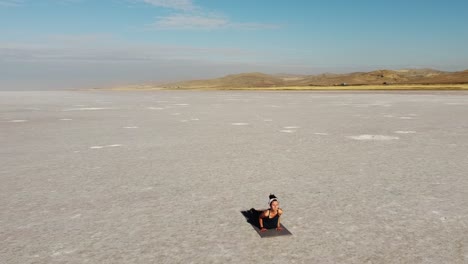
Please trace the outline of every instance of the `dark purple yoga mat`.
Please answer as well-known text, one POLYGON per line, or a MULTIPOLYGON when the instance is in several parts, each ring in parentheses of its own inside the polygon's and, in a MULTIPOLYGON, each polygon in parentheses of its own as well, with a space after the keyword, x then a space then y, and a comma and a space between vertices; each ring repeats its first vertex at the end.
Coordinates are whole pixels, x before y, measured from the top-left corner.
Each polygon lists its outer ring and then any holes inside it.
POLYGON ((246 219, 247 221, 262 238, 271 237, 283 236, 292 235, 292 234, 282 223, 281 226, 284 230, 278 231, 275 229, 268 229, 267 231, 261 232, 259 227, 258 218, 261 212, 252 208, 252 209, 245 211, 241 211, 241 212, 246 219))

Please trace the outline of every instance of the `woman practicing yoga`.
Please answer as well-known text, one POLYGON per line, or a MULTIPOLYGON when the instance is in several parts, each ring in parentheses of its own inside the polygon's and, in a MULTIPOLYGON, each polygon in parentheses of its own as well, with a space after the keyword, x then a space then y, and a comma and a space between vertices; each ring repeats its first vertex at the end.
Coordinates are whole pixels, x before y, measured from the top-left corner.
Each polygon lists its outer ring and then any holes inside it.
POLYGON ((262 212, 259 217, 259 221, 260 231, 263 232, 267 231, 267 229, 271 229, 276 228, 277 232, 282 230, 282 228, 280 224, 280 216, 282 215, 283 211, 279 207, 279 203, 276 196, 272 194, 270 194, 269 199, 269 204, 270 208, 269 209, 262 212))

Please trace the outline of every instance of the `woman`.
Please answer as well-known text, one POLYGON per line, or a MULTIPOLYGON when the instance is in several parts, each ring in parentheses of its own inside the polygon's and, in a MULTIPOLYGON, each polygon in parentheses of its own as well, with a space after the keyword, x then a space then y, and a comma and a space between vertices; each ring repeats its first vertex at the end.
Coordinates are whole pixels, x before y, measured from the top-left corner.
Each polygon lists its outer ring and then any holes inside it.
POLYGON ((270 208, 269 209, 262 212, 259 217, 259 221, 260 231, 263 232, 267 231, 267 229, 271 229, 276 228, 277 232, 282 230, 280 223, 280 216, 282 215, 283 211, 279 207, 279 203, 276 196, 272 194, 270 194, 269 199, 269 204, 270 208))

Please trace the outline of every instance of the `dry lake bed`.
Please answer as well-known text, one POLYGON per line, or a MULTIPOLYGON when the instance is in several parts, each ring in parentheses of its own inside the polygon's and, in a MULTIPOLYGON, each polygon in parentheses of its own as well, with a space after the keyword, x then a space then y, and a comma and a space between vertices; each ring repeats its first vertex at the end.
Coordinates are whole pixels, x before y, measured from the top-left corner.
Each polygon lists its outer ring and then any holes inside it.
POLYGON ((0 92, 0 263, 307 263, 468 263, 468 92, 323 92, 187 91, 125 92, 50 91, 46 92, 0 92), (294 235, 261 239, 239 211, 253 208, 266 208, 269 192, 276 194, 284 211, 282 222, 294 235))

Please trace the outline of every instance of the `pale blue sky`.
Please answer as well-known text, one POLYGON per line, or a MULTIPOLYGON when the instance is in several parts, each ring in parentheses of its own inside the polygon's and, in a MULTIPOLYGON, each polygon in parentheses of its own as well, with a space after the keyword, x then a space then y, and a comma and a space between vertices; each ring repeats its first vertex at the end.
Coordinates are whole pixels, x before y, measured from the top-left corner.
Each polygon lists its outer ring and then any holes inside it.
POLYGON ((295 0, 286 1, 270 0, 110 0, 0 0, 0 90, 15 89, 45 89, 104 86, 120 84, 219 77, 226 74, 248 72, 315 74, 326 72, 337 73, 380 69, 425 68, 453 71, 468 69, 468 1, 456 0, 437 1, 431 0, 395 1, 347 0, 309 1, 295 0))

